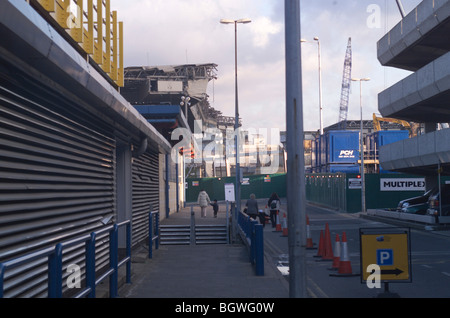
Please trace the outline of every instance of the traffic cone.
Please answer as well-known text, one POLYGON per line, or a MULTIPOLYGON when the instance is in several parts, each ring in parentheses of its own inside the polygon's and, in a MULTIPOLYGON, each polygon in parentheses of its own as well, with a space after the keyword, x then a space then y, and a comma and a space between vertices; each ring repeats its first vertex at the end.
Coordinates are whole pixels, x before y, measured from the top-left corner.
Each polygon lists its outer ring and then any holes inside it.
POLYGON ((350 260, 348 250, 346 232, 343 232, 342 236, 341 247, 341 255, 339 263, 338 272, 337 274, 330 274, 330 276, 339 277, 345 277, 358 276, 361 274, 353 274, 350 260))
POLYGON ((335 247, 334 252, 333 263, 331 268, 329 269, 332 270, 337 270, 339 269, 340 257, 340 251, 341 247, 339 235, 337 234, 336 233, 335 247))
POLYGON ((286 213, 283 213, 282 230, 282 235, 283 237, 287 237, 288 235, 287 218, 286 213))
POLYGON ((322 257, 324 254, 324 244, 323 231, 322 229, 320 233, 319 246, 318 251, 316 255, 313 257, 322 257))
POLYGON ((306 216, 306 249, 317 249, 314 246, 313 241, 311 237, 310 230, 309 218, 310 217, 306 216))
POLYGON ((346 232, 343 232, 342 239, 342 259, 340 259, 338 271, 339 274, 352 274, 352 269, 351 264, 348 253, 348 247, 347 243, 346 232))
POLYGON ((324 247, 324 253, 322 257, 322 260, 327 261, 332 261, 333 259, 333 253, 331 239, 329 227, 329 225, 330 224, 326 223, 325 228, 324 247))
POLYGON ((275 231, 280 232, 278 231, 282 231, 281 224, 280 225, 279 211, 277 211, 276 214, 276 227, 275 231))

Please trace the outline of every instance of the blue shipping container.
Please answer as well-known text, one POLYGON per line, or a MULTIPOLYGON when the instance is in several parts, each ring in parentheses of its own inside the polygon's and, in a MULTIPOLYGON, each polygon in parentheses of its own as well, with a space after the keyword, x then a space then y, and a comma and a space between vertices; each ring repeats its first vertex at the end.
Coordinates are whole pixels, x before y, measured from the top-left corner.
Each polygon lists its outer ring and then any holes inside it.
POLYGON ((409 132, 406 130, 394 130, 390 131, 379 131, 372 134, 376 148, 379 149, 379 147, 393 143, 401 140, 408 139, 409 137, 409 132))
POLYGON ((326 135, 326 139, 327 143, 325 151, 326 159, 326 164, 339 163, 357 163, 359 159, 359 147, 360 143, 358 131, 329 131, 326 135))
MULTIPOLYGON (((409 132, 406 130, 393 130, 391 131, 380 131, 373 133, 370 137, 370 145, 371 155, 375 154, 378 160, 379 150, 381 146, 387 145, 395 142, 409 138, 409 132)), ((389 173, 392 171, 384 170, 380 164, 379 171, 381 173, 389 173)))
POLYGON ((359 174, 360 167, 359 164, 331 164, 327 165, 327 172, 332 173, 342 172, 343 173, 354 173, 359 174))
POLYGON ((359 131, 328 131, 323 135, 316 138, 314 151, 315 159, 314 166, 318 167, 330 164, 354 164, 358 162, 359 158, 359 131))

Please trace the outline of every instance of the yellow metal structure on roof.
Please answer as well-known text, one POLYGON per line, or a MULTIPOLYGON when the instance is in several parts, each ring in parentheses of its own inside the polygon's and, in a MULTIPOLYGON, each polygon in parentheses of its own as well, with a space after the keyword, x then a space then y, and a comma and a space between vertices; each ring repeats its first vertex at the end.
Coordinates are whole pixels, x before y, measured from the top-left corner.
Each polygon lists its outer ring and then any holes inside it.
POLYGON ((31 0, 32 3, 38 5, 50 15, 56 22, 80 47, 106 74, 111 79, 120 87, 124 87, 123 44, 123 22, 118 22, 117 11, 111 11, 111 7, 110 0, 31 0))

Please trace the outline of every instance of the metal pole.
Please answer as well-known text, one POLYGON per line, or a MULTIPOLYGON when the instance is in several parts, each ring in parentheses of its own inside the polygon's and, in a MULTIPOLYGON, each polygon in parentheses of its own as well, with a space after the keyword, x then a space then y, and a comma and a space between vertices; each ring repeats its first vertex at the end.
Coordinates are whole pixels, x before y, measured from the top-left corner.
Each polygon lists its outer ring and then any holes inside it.
POLYGON ((234 24, 235 28, 235 127, 234 125, 235 131, 236 165, 236 169, 235 202, 236 203, 235 210, 235 214, 232 218, 233 222, 233 232, 237 233, 237 223, 234 221, 237 220, 238 214, 240 212, 241 204, 240 174, 240 158, 239 145, 240 141, 239 126, 239 116, 238 93, 238 80, 237 63, 238 65, 237 56, 237 24, 240 23, 246 24, 252 21, 249 19, 241 19, 237 20, 221 19, 219 23, 228 24, 234 24))
POLYGON ((402 17, 403 18, 404 18, 406 14, 403 7, 401 0, 396 0, 400 13, 402 17))
POLYGON ((238 71, 237 66, 238 62, 237 57, 237 21, 234 22, 235 26, 235 128, 235 137, 236 159, 236 187, 235 191, 236 199, 236 206, 238 213, 241 207, 240 188, 240 162, 239 143, 240 139, 239 130, 239 115, 238 92, 238 71))
POLYGON ((365 187, 365 183, 364 150, 364 146, 363 139, 364 141, 363 132, 363 123, 362 100, 362 81, 370 81, 370 78, 352 78, 351 80, 357 82, 355 81, 359 81, 360 85, 360 158, 361 158, 360 162, 361 184, 361 208, 362 212, 366 212, 365 187))
MULTIPOLYGON (((438 165, 438 182, 439 200, 439 217, 443 216, 442 215, 442 201, 441 184, 441 164, 439 160, 438 165)), ((439 223, 438 221, 437 223, 439 223)))
POLYGON ((306 297, 306 271, 305 250, 301 245, 306 239, 305 184, 305 174, 303 113, 302 96, 301 51, 299 39, 301 38, 300 25, 300 0, 285 0, 285 24, 286 68, 286 112, 287 144, 287 192, 288 226, 289 264, 290 276, 289 274, 290 297, 294 298, 306 297))
POLYGON ((320 42, 319 38, 315 38, 318 40, 316 40, 318 44, 318 51, 319 79, 319 97, 320 125, 320 135, 323 135, 323 113, 322 94, 322 74, 321 51, 320 42))
POLYGON ((194 208, 195 207, 191 206, 191 215, 190 232, 190 245, 196 245, 196 238, 195 221, 195 217, 194 208))
POLYGON ((364 213, 366 212, 365 191, 365 176, 364 155, 364 145, 363 138, 364 140, 363 133, 363 125, 362 104, 362 80, 360 80, 360 111, 361 121, 360 126, 361 124, 361 130, 360 135, 361 133, 361 140, 360 138, 361 146, 360 144, 361 150, 361 196, 362 212, 364 213))

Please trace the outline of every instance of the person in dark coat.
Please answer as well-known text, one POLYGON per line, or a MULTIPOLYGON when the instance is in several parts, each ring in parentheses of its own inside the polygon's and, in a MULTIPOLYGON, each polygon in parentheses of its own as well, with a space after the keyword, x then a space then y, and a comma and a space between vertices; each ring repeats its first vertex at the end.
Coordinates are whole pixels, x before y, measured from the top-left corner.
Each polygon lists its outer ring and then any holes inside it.
POLYGON ((212 204, 211 202, 210 204, 213 208, 214 213, 214 217, 217 218, 217 215, 219 208, 217 201, 217 199, 215 199, 212 204))
POLYGON ((254 194, 251 194, 249 199, 246 204, 247 210, 246 214, 252 218, 256 220, 256 218, 258 215, 258 204, 256 200, 256 198, 254 194))
POLYGON ((281 202, 276 192, 273 192, 271 196, 268 201, 268 206, 270 210, 270 218, 273 229, 276 225, 276 217, 277 213, 279 210, 281 202))

